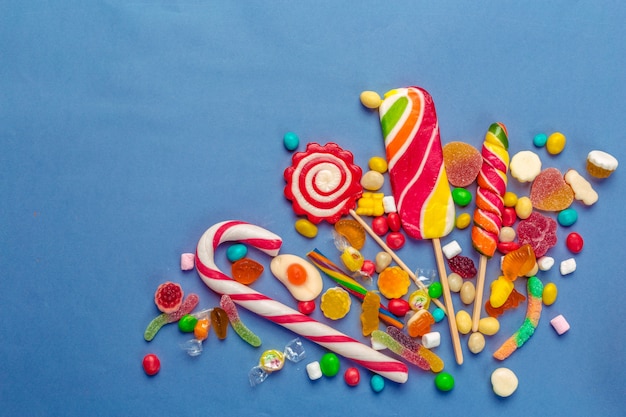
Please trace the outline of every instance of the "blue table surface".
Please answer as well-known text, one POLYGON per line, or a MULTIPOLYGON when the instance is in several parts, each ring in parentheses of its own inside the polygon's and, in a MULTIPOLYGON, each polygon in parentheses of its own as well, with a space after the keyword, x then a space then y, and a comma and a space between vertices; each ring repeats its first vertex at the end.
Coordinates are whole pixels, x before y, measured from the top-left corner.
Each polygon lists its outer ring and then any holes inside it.
MULTIPOLYGON (((624 177, 621 166, 608 180, 589 179, 600 200, 590 207, 574 202, 579 218, 574 227, 558 229, 559 244, 549 252, 558 265, 538 277, 559 287, 558 302, 544 309, 537 330, 529 342, 502 363, 491 354, 524 320, 525 304, 501 317, 501 331, 487 339, 486 350, 476 356, 467 350, 467 336, 460 336, 466 362, 456 365, 445 320, 435 326, 443 341, 435 350, 457 382, 448 394, 435 389, 434 375, 411 366, 407 384, 387 383, 383 391, 375 394, 369 387, 370 372, 360 367, 362 381, 357 387, 347 387, 341 375, 310 382, 304 366, 321 357, 326 350, 305 339, 306 359, 271 375, 262 385, 251 388, 246 377, 264 349, 282 349, 294 334, 241 308, 240 317, 263 341, 262 348, 254 349, 231 332, 223 342, 211 334, 200 357, 188 357, 178 345, 191 338, 172 325, 164 327, 150 344, 143 339, 144 328, 158 312, 153 302, 154 289, 165 280, 180 282, 186 293, 198 293, 201 307, 217 306, 220 298, 203 284, 195 271, 180 271, 180 253, 193 252, 202 232, 215 223, 233 218, 269 228, 283 238, 282 252, 303 256, 316 247, 339 263, 329 224, 323 223, 313 241, 296 234, 293 225, 297 218, 283 193, 283 172, 293 156, 281 143, 285 131, 299 134, 301 151, 308 142, 335 142, 353 153, 356 163, 366 169, 369 157, 385 155, 378 117, 359 103, 359 92, 417 85, 429 90, 436 102, 443 144, 458 139, 480 148, 487 127, 496 120, 507 124, 511 155, 522 150, 535 150, 545 167, 574 168, 587 177, 584 160, 591 149, 602 149, 624 162, 626 75, 626 5, 619 1, 473 2, 328 2, 115 1, 3 2, 0 6, 0 250, 1 273, 0 416, 154 415, 408 415, 557 416, 622 415, 626 400, 626 330, 623 297, 624 177), (520 380, 515 395, 504 399, 493 394, 489 374, 500 365, 512 369, 520 380), (568 139, 564 152, 554 157, 532 144, 535 134, 562 131, 568 139), (160 356, 160 374, 149 378, 141 368, 142 357, 150 351, 160 356), (575 230, 586 240, 582 253, 573 255, 564 247, 565 236, 575 230), (559 337, 548 321, 563 313, 572 330, 559 337), (560 276, 558 263, 574 255, 578 269, 571 275, 560 276)), ((249 254, 267 267, 254 288, 292 307, 296 302, 268 270, 269 258, 253 249, 249 254)), ((430 242, 410 240, 397 254, 412 268, 435 268, 430 242)), ((332 323, 317 309, 312 316, 368 344, 361 335, 357 300, 346 318, 332 323)), ((454 230, 442 243, 458 240, 465 255, 478 262, 468 230, 454 230)), ((488 263, 487 283, 498 276, 498 256, 488 263)), ((528 196, 529 186, 510 179, 510 190, 528 196)), ((370 259, 380 250, 370 239, 362 251, 370 259)), ((225 245, 215 254, 218 265, 226 271, 225 245)), ((472 311, 453 293, 455 308, 472 311)), ((524 278, 515 287, 525 295, 524 278)), ((325 278, 324 289, 335 285, 325 278)), ((457 213, 473 211, 473 204, 457 213)))

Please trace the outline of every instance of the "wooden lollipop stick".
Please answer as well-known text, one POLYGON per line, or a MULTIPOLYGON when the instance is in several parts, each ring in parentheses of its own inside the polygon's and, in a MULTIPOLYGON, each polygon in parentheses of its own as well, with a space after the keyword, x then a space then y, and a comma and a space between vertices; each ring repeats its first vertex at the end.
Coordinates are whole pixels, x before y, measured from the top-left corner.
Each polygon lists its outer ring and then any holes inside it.
POLYGON ((477 333, 478 329, 482 304, 486 271, 486 266, 488 258, 482 254, 479 259, 479 264, 476 291, 474 302, 473 312, 472 319, 472 331, 477 333))
POLYGON ((432 240, 441 284, 443 289, 443 294, 444 300, 447 310, 448 322, 456 361, 459 366, 463 363, 463 355, 460 343, 460 339, 458 329, 457 330, 454 308, 452 301, 448 282, 447 273, 444 261, 440 240, 439 238, 433 238, 432 240))
MULTIPOLYGON (((415 274, 398 256, 371 228, 354 210, 350 210, 349 213, 366 231, 378 244, 383 250, 389 254, 392 258, 403 270, 407 272, 409 276, 419 288, 427 291, 427 287, 419 280, 415 274)), ((447 315, 447 308, 437 299, 432 299, 432 302, 442 309, 447 315)))

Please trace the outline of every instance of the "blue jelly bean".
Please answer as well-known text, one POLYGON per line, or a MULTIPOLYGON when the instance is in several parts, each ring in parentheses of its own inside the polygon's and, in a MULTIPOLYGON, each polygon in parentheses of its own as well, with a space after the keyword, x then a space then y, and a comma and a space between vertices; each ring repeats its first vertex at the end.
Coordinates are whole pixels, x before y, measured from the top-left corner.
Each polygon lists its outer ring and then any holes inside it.
POLYGON ((545 133, 538 133, 533 139, 533 144, 537 147, 543 147, 546 145, 548 137, 547 136, 545 133))
POLYGON ((234 262, 243 258, 247 255, 248 250, 246 245, 239 243, 235 244, 234 244, 227 249, 226 255, 229 261, 234 262))
POLYGON ((445 312, 440 308, 435 308, 432 313, 435 322, 440 322, 445 316, 445 312))
POLYGON ((571 208, 569 208, 560 212, 557 216, 557 220, 560 225, 566 227, 572 226, 577 221, 578 215, 575 209, 571 208))
POLYGON ((289 132, 284 135, 283 140, 284 145, 287 150, 292 151, 296 150, 298 148, 299 144, 299 138, 296 134, 292 132, 289 132))
POLYGON ((380 392, 384 389, 385 383, 384 379, 381 375, 376 374, 371 377, 370 382, 371 387, 374 392, 380 392))

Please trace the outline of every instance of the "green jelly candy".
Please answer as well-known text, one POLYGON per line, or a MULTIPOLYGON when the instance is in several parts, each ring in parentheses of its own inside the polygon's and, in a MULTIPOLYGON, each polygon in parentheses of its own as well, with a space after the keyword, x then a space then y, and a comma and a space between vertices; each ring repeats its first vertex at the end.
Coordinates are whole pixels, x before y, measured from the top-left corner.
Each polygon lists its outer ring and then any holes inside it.
POLYGON ((435 384, 438 390, 446 392, 452 390, 454 387, 455 382, 453 376, 446 372, 440 372, 435 378, 435 384))
POLYGON ((182 332, 189 333, 194 331, 194 328, 198 320, 197 318, 189 314, 186 314, 179 320, 178 325, 179 328, 182 332))
POLYGON ((464 188, 457 187, 453 189, 452 194, 453 201, 460 207, 464 207, 468 205, 472 200, 472 195, 469 191, 464 188))
POLYGON ((328 377, 332 377, 336 375, 339 371, 340 367, 340 363, 338 357, 333 353, 330 352, 323 355, 320 361, 320 367, 323 375, 328 377))
POLYGON ((560 212, 557 216, 557 220, 560 225, 566 227, 572 226, 577 221, 578 217, 577 211, 571 208, 569 208, 560 212))
POLYGON ((428 288, 428 293, 431 299, 434 298, 438 298, 442 295, 443 289, 442 291, 442 286, 440 282, 433 282, 428 288))

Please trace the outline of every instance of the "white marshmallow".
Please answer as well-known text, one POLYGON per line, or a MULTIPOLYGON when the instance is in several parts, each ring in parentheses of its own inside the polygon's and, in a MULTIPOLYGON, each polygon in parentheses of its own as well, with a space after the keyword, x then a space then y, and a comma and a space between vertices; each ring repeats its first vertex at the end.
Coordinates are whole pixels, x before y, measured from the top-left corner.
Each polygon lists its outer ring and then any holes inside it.
POLYGON ((462 250, 460 246, 456 240, 453 241, 447 244, 442 247, 442 250, 447 259, 451 259, 451 258, 460 254, 462 250))
POLYGON ((319 362, 315 361, 310 363, 306 365, 306 369, 308 377, 312 380, 316 380, 322 377, 322 373, 321 368, 319 362))
POLYGON ((422 336, 422 345, 428 349, 436 347, 440 345, 441 337, 439 332, 430 332, 422 336))
POLYGON ((550 270, 553 266, 555 262, 554 258, 547 256, 543 256, 537 260, 537 264, 540 270, 545 271, 546 271, 550 270))
POLYGON ((553 327, 558 334, 558 335, 562 335, 570 329, 570 326, 566 319, 565 319, 563 315, 559 315, 555 317, 550 321, 550 322, 553 327))
POLYGON ((576 262, 574 258, 570 258, 561 262, 560 267, 560 271, 561 275, 567 275, 573 273, 576 269, 576 262))
POLYGON ((397 211, 397 209, 395 201, 393 196, 384 196, 382 200, 384 211, 386 213, 398 212, 397 211))

